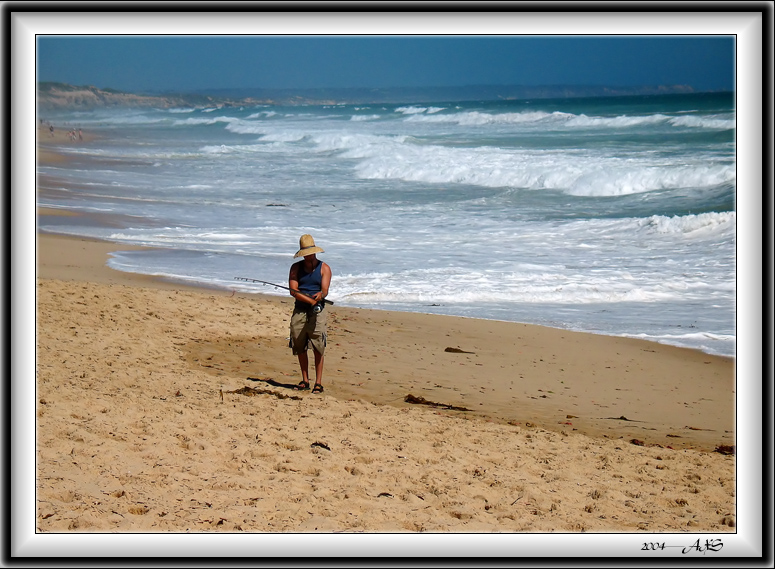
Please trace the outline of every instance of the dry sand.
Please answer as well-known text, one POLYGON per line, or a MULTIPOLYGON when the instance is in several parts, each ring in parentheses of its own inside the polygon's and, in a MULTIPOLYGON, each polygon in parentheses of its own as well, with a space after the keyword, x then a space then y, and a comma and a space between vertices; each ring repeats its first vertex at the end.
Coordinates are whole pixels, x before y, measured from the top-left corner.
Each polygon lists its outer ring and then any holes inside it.
POLYGON ((182 287, 113 271, 102 266, 113 244, 39 234, 37 298, 37 530, 43 532, 217 531, 234 532, 594 532, 735 531, 735 457, 714 451, 721 445, 733 445, 733 366, 730 360, 654 344, 508 323, 332 307, 323 396, 293 391, 300 374, 286 343, 290 300, 182 287), (408 394, 470 412, 405 403, 408 394), (474 353, 446 352, 448 346, 474 353))
MULTIPOLYGON (((110 252, 128 247, 84 239, 37 234, 36 532, 53 532, 399 532, 645 532, 736 532, 735 454, 735 379, 735 360, 648 342, 493 321, 332 307, 322 396, 292 390, 301 377, 286 342, 292 299, 195 288, 111 270, 104 265, 110 252), (406 403, 407 394, 438 405, 406 403)), ((61 215, 65 212, 40 211, 38 215, 61 215)))

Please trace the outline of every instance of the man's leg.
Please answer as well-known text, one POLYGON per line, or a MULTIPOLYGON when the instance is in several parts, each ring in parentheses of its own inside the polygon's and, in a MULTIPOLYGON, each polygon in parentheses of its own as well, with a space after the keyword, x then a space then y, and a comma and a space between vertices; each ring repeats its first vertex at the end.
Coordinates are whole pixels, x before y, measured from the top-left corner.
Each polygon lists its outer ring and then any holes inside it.
POLYGON ((316 384, 322 385, 323 368, 324 360, 324 354, 319 353, 317 350, 313 349, 315 361, 316 379, 316 384))
POLYGON ((309 380, 308 369, 309 365, 307 351, 306 347, 308 339, 305 331, 306 321, 306 314, 295 309, 291 317, 290 332, 290 344, 297 356, 302 376, 302 381, 295 389, 302 390, 309 388, 309 380))
MULTIPOLYGON (((308 356, 307 351, 303 351, 298 354, 298 359, 301 370, 302 377, 302 381, 307 384, 309 384, 308 366, 309 366, 308 360, 308 356)), ((317 363, 317 357, 316 360, 317 363)))

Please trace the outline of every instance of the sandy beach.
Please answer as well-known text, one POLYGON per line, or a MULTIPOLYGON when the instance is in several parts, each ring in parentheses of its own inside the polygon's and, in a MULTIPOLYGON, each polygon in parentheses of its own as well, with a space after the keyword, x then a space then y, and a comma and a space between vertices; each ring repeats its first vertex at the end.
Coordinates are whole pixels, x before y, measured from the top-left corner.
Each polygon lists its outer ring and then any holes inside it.
MULTIPOLYGON (((112 251, 131 248, 119 244, 37 233, 36 531, 47 532, 366 532, 429 533, 736 532, 735 439, 735 360, 649 342, 512 323, 330 306, 323 395, 293 391, 301 376, 287 343, 291 298, 198 288, 112 270, 105 265, 112 251)), ((39 217, 75 215, 64 211, 38 210, 39 217)), ((39 159, 63 159, 46 151, 39 159)))

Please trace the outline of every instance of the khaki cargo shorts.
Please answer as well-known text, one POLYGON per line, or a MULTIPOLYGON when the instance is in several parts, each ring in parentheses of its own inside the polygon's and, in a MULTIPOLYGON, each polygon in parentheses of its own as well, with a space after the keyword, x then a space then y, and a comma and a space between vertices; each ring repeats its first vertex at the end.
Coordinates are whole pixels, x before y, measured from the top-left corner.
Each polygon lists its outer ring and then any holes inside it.
POLYGON ((317 314, 313 314, 311 310, 295 308, 291 317, 290 328, 290 337, 289 346, 292 350, 294 355, 297 355, 308 350, 310 346, 316 351, 322 355, 325 351, 327 336, 327 311, 325 310, 317 314))

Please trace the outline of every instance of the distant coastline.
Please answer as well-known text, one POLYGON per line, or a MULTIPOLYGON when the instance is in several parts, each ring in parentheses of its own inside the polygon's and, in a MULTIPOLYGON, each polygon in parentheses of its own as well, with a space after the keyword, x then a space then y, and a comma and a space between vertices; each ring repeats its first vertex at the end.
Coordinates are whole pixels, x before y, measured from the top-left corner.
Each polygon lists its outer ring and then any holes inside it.
POLYGON ((114 107, 150 107, 157 108, 271 105, 362 104, 423 103, 453 101, 478 101, 598 97, 692 94, 698 93, 690 86, 686 85, 624 87, 556 85, 542 86, 476 86, 454 87, 390 88, 363 89, 359 88, 322 89, 217 89, 187 93, 129 93, 107 88, 99 88, 92 86, 75 86, 63 83, 39 82, 37 90, 37 103, 40 110, 73 109, 90 109, 114 107))

